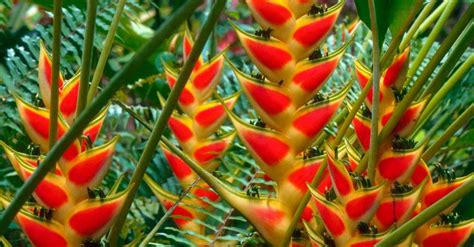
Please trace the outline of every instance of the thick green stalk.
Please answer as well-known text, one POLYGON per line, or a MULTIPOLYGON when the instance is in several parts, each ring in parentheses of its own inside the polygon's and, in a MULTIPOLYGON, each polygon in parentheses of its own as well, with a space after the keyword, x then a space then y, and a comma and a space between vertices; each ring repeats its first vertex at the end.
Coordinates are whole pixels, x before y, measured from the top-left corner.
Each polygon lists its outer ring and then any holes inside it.
MULTIPOLYGON (((441 45, 426 67, 421 75, 417 79, 413 86, 400 103, 398 103, 392 115, 380 133, 378 139, 379 144, 389 136, 406 110, 416 97, 439 63, 464 29, 471 21, 474 10, 474 4, 471 5, 464 15, 460 18, 450 33, 441 45)), ((364 155, 355 171, 358 172, 362 172, 367 168, 368 156, 364 155)))
POLYGON ((91 67, 92 57, 92 50, 94 37, 95 27, 95 23, 97 8, 97 0, 88 0, 87 7, 87 16, 85 36, 83 49, 80 81, 78 99, 76 112, 76 116, 80 114, 86 106, 88 89, 89 89, 89 84, 91 67))
POLYGON ((101 110, 118 90, 133 79, 131 75, 143 65, 147 58, 153 54, 164 41, 168 38, 176 31, 176 27, 181 25, 188 17, 192 15, 194 10, 200 5, 202 1, 187 1, 171 16, 164 22, 149 41, 141 47, 129 62, 115 75, 97 98, 79 116, 74 123, 61 139, 56 143, 48 153, 43 161, 31 176, 18 191, 7 209, 2 214, 0 220, 0 235, 6 230, 9 224, 25 202, 29 199, 34 190, 46 175, 54 166, 66 150, 81 134, 88 124, 101 110))
MULTIPOLYGON (((416 38, 422 33, 426 31, 439 17, 445 9, 447 4, 450 1, 445 0, 434 10, 436 11, 431 12, 429 16, 422 19, 423 22, 421 24, 417 29, 414 36, 416 38)), ((436 4, 437 1, 434 1, 434 0, 430 2, 432 2, 436 4)))
POLYGON ((373 70, 372 73, 372 81, 376 82, 372 84, 373 93, 372 96, 372 105, 371 110, 372 116, 371 121, 371 125, 370 144, 368 152, 369 157, 368 166, 368 176, 371 181, 375 181, 375 168, 377 161, 377 149, 378 145, 377 141, 379 120, 379 113, 380 79, 380 48, 378 47, 379 41, 378 33, 377 28, 377 23, 374 0, 368 0, 371 23, 371 27, 373 42, 372 57, 373 70))
POLYGON ((407 78, 412 78, 425 58, 426 55, 432 46, 432 45, 436 40, 443 27, 443 26, 450 16, 456 5, 458 1, 456 0, 450 0, 452 1, 447 1, 447 5, 441 16, 436 23, 427 39, 424 43, 422 48, 419 52, 414 62, 411 64, 407 74, 407 78))
POLYGON ((399 49, 403 50, 409 45, 411 40, 421 23, 425 20, 427 16, 435 5, 437 1, 430 1, 423 9, 422 11, 418 16, 415 21, 410 27, 410 28, 405 36, 404 36, 399 49))
POLYGON ((62 0, 54 0, 54 4, 53 35, 53 47, 52 51, 53 55, 52 62, 52 77, 50 97, 50 106, 49 119, 50 123, 49 128, 49 148, 51 148, 55 143, 57 139, 58 129, 58 118, 59 90, 60 68, 60 57, 61 35, 62 6, 62 0))
POLYGON ((458 62, 461 57, 466 49, 471 43, 474 38, 474 25, 472 22, 467 28, 461 35, 454 45, 454 48, 449 55, 448 60, 444 61, 436 76, 429 83, 421 97, 422 98, 432 94, 438 91, 441 86, 441 84, 445 82, 449 74, 458 62))
POLYGON ((474 64, 474 54, 471 54, 469 58, 457 69, 440 89, 436 93, 424 109, 418 121, 416 130, 413 133, 417 133, 424 125, 429 119, 432 115, 435 112, 436 108, 439 104, 453 87, 459 82, 460 82, 463 77, 467 72, 471 70, 474 64))
POLYGON ((176 106, 179 97, 190 76, 195 63, 196 63, 203 49, 205 44, 208 39, 219 16, 225 5, 225 0, 217 0, 212 9, 195 42, 192 50, 168 98, 148 140, 130 182, 131 189, 118 216, 116 223, 112 227, 109 237, 109 243, 112 247, 117 245, 118 237, 133 199, 148 166, 152 159, 158 144, 161 138, 169 118, 176 106))
POLYGON ((455 133, 458 130, 463 126, 467 124, 470 120, 470 119, 474 117, 474 105, 471 104, 468 108, 468 109, 463 112, 448 128, 439 139, 424 152, 422 156, 423 160, 427 162, 438 152, 442 145, 452 137, 455 133))
MULTIPOLYGON (((303 212, 306 206, 311 198, 311 194, 308 190, 301 200, 294 214, 291 222, 286 233, 284 240, 281 246, 284 247, 289 246, 290 241, 295 228, 300 219, 303 212)), ((327 162, 324 162, 319 169, 311 184, 307 186, 316 187, 317 187, 321 181, 323 174, 326 169, 327 165, 327 162)))
POLYGON ((444 197, 424 210, 416 216, 392 232, 380 242, 375 246, 379 247, 392 246, 396 246, 399 242, 403 241, 406 237, 417 230, 421 226, 431 219, 439 214, 444 210, 465 196, 469 193, 474 190, 474 176, 470 176, 472 177, 462 185, 448 194, 444 197))
POLYGON ((87 96, 87 100, 86 105, 89 105, 92 101, 97 91, 105 66, 113 44, 117 28, 120 22, 120 18, 121 18, 125 3, 128 1, 126 0, 119 0, 119 3, 117 4, 114 16, 109 28, 102 51, 100 55, 99 60, 94 72, 93 77, 90 88, 89 88, 87 96))
POLYGON ((140 243, 139 247, 146 247, 151 240, 156 234, 157 232, 165 222, 168 219, 179 204, 188 194, 191 190, 200 180, 199 176, 191 185, 182 192, 181 193, 179 197, 170 208, 166 210, 166 212, 160 219, 154 227, 147 235, 144 240, 140 243))

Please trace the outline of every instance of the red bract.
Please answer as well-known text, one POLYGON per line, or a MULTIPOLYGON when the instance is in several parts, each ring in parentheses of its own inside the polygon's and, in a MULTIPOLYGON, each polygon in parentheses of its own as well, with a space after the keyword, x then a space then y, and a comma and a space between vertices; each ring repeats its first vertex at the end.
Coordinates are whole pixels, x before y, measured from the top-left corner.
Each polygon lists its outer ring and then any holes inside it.
MULTIPOLYGON (((91 147, 97 138, 103 123, 107 109, 104 109, 89 125, 83 132, 85 138, 81 141, 77 140, 66 150, 53 173, 48 173, 35 190, 33 194, 38 206, 26 206, 16 215, 16 220, 34 246, 80 246, 85 239, 96 241, 102 237, 114 221, 119 210, 127 194, 126 192, 99 199, 89 199, 91 191, 100 185, 109 168, 118 137, 101 146, 91 147)), ((46 108, 37 107, 15 96, 19 114, 28 135, 34 143, 39 146, 42 152, 47 152, 49 148, 49 117, 51 77, 51 60, 43 45, 41 45, 38 73, 38 79, 42 98, 46 108)), ((70 80, 63 80, 60 75, 58 134, 57 139, 61 138, 68 130, 76 115, 76 106, 78 94, 79 73, 70 80)), ((35 171, 43 158, 42 154, 38 156, 27 155, 16 151, 0 142, 14 168, 22 180, 28 180, 35 171)), ((5 197, 1 200, 6 206, 9 202, 9 198, 5 197)))

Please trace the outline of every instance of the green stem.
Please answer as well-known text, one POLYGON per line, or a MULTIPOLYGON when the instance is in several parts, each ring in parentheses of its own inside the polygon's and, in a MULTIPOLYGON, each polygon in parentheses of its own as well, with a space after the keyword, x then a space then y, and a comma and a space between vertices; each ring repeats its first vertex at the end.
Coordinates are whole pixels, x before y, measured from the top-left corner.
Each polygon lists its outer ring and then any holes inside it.
POLYGON ((468 28, 464 31, 454 45, 454 48, 449 55, 448 59, 444 62, 434 79, 429 83, 421 97, 422 98, 434 93, 434 92, 438 91, 441 86, 441 84, 445 82, 448 76, 451 71, 455 66, 463 54, 466 49, 474 38, 474 24, 471 23, 468 28))
MULTIPOLYGON (((292 235, 296 226, 299 221, 304 210, 308 203, 311 198, 311 194, 308 190, 301 200, 295 212, 291 222, 285 235, 284 240, 281 246, 286 247, 287 245, 288 247, 291 240, 292 235)), ((309 186, 313 187, 317 187, 321 181, 323 174, 326 169, 327 165, 327 162, 324 162, 319 169, 311 184, 309 186)))
POLYGON ((200 5, 202 1, 187 1, 171 16, 164 22, 149 41, 141 47, 133 57, 111 80, 94 102, 81 113, 74 123, 61 139, 53 146, 39 166, 32 175, 17 192, 11 203, 1 216, 0 221, 0 236, 6 230, 9 224, 25 202, 29 199, 34 190, 46 175, 54 166, 66 150, 81 134, 88 124, 101 110, 108 103, 110 98, 124 85, 132 80, 132 74, 143 65, 147 58, 151 56, 165 40, 171 36, 176 31, 176 27, 181 25, 188 17, 192 15, 194 10, 200 5))
POLYGON ((410 45, 410 42, 421 23, 424 21, 435 5, 437 1, 430 1, 423 9, 421 13, 418 16, 415 21, 410 27, 410 28, 405 36, 404 36, 399 49, 403 51, 406 47, 410 45))
POLYGON ((86 106, 88 89, 89 89, 89 84, 91 67, 92 59, 92 50, 94 37, 95 27, 95 23, 97 8, 97 0, 88 0, 87 7, 87 16, 85 36, 83 50, 80 82, 78 99, 77 103, 76 116, 80 114, 86 106))
POLYGON ((427 162, 432 158, 445 142, 449 140, 455 133, 458 130, 463 126, 469 122, 472 117, 473 119, 474 113, 474 105, 471 104, 466 111, 463 112, 448 128, 439 139, 424 152, 422 158, 427 162))
POLYGON ((371 110, 372 114, 371 125, 370 144, 368 152, 369 157, 368 170, 368 176, 370 181, 374 181, 375 177, 375 168, 377 161, 377 149, 378 145, 377 142, 379 119, 379 113, 380 79, 380 48, 378 47, 379 41, 378 33, 377 28, 377 23, 374 0, 368 0, 371 23, 371 28, 373 40, 372 59, 373 68, 372 75, 373 86, 372 104, 372 108, 371 110))
POLYGON ((429 119, 435 111, 435 109, 448 93, 463 77, 467 72, 471 70, 474 63, 474 56, 472 53, 469 58, 455 71, 442 87, 437 92, 429 102, 427 106, 424 109, 418 121, 416 130, 413 133, 417 133, 424 125, 429 119))
MULTIPOLYGON (((429 13, 430 14, 427 19, 426 17, 421 20, 423 21, 421 24, 417 29, 414 36, 416 38, 422 33, 423 33, 438 19, 441 14, 445 9, 447 4, 449 1, 445 0, 447 1, 443 1, 433 12, 429 13)), ((431 2, 435 3, 438 1, 432 1, 431 2)))
POLYGON ((458 1, 456 0, 450 0, 452 1, 447 1, 447 5, 441 16, 436 23, 427 39, 425 40, 422 48, 419 52, 414 62, 410 65, 410 69, 408 70, 407 77, 412 78, 425 58, 426 55, 429 51, 433 44, 436 40, 443 27, 443 26, 448 19, 451 13, 456 5, 458 1))
POLYGON ((452 191, 447 195, 429 207, 422 211, 416 216, 401 226, 391 233, 375 246, 381 247, 388 246, 396 246, 399 242, 403 241, 406 237, 417 230, 421 226, 431 219, 439 214, 445 209, 452 205, 459 200, 469 193, 474 190, 474 178, 472 175, 471 178, 462 185, 456 189, 452 191))
POLYGON ((104 46, 100 55, 99 60, 94 72, 92 81, 87 96, 87 100, 86 104, 89 105, 93 100, 98 88, 105 66, 113 44, 117 28, 120 22, 120 18, 121 18, 124 7, 127 0, 119 0, 119 3, 117 4, 114 16, 105 40, 104 46))
POLYGON ((448 119, 452 118, 452 113, 448 111, 446 111, 439 114, 442 116, 438 116, 437 120, 436 122, 426 134, 423 138, 423 142, 422 140, 421 143, 429 143, 429 142, 435 133, 441 129, 441 128, 448 119))
POLYGON ((50 123, 49 128, 49 148, 51 148, 55 143, 57 139, 58 127, 58 113, 59 95, 60 63, 60 56, 61 36, 62 4, 62 0, 54 0, 54 4, 53 35, 53 47, 52 51, 53 55, 52 62, 52 77, 50 99, 50 108, 49 119, 50 123))
MULTIPOLYGON (((470 23, 474 10, 474 4, 471 5, 464 15, 460 18, 450 33, 433 56, 421 75, 417 79, 413 86, 408 93, 396 107, 390 118, 378 136, 378 145, 390 135, 400 119, 413 100, 414 100, 425 83, 426 82, 452 45, 462 32, 466 26, 470 23)), ((367 168, 368 156, 364 155, 355 171, 361 173, 367 168)))
POLYGON ((179 197, 173 205, 167 211, 165 208, 166 212, 157 223, 154 227, 147 235, 144 240, 140 243, 139 247, 143 247, 147 246, 151 239, 155 236, 157 232, 165 222, 168 219, 179 204, 196 185, 200 180, 199 176, 196 180, 181 193, 179 197))
POLYGON ((198 36, 191 52, 172 90, 147 142, 144 150, 130 182, 131 189, 118 216, 116 223, 112 227, 109 237, 109 243, 112 247, 117 245, 118 237, 133 199, 148 166, 152 159, 158 144, 161 138, 169 118, 171 115, 177 103, 179 97, 190 76, 195 63, 196 63, 213 28, 218 19, 219 16, 225 5, 225 0, 218 0, 214 5, 198 36))

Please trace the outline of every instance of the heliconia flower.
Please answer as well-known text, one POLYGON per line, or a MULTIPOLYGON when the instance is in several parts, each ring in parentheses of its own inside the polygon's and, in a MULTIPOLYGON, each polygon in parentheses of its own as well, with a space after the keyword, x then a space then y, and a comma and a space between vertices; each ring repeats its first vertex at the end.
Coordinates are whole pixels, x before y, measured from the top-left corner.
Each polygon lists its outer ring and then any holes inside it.
POLYGON ((271 28, 273 30, 272 33, 275 37, 283 41, 287 40, 289 38, 288 34, 291 33, 294 28, 296 20, 295 21, 295 16, 286 3, 286 1, 278 0, 245 0, 254 17, 261 26, 265 29, 271 28))
MULTIPOLYGON (((299 200, 295 199, 302 197, 307 191, 307 184, 311 183, 316 173, 321 167, 325 161, 325 157, 324 155, 318 156, 307 159, 298 159, 296 165, 289 171, 289 175, 284 179, 278 181, 277 186, 277 192, 282 195, 279 198, 280 200, 285 202, 288 207, 293 208, 299 204, 299 200)), ((318 185, 318 190, 324 192, 326 188, 331 188, 331 182, 329 178, 327 170, 325 170, 322 178, 322 182, 318 185)))
MULTIPOLYGON (((38 82, 42 100, 47 108, 51 107, 50 106, 51 85, 52 83, 52 63, 51 58, 46 49, 46 48, 42 42, 40 42, 40 52, 38 68, 38 82)), ((60 92, 62 89, 64 84, 64 80, 60 72, 58 87, 60 92)))
POLYGON ((83 133, 83 137, 86 137, 82 142, 81 150, 83 151, 87 149, 88 142, 87 137, 90 141, 92 145, 96 140, 99 134, 103 124, 108 111, 108 107, 104 107, 103 109, 94 120, 91 121, 88 126, 84 129, 83 133))
MULTIPOLYGON (((473 175, 473 174, 458 178, 453 181, 439 179, 439 181, 428 186, 427 185, 421 201, 422 210, 428 207, 442 198, 469 180, 473 175)), ((458 203, 455 203, 442 212, 449 212, 453 210, 458 203)))
POLYGON ((283 132, 290 140, 297 153, 304 150, 311 145, 324 128, 330 121, 339 108, 352 85, 353 84, 349 83, 335 95, 330 96, 327 100, 309 104, 298 109, 293 118, 291 125, 287 130, 283 132))
POLYGON ((265 173, 275 181, 280 181, 291 168, 293 165, 293 160, 296 155, 291 146, 290 140, 278 132, 268 129, 260 128, 249 124, 240 119, 234 113, 229 112, 228 114, 238 134, 240 139, 247 147, 249 151, 265 173))
POLYGON ((462 246, 468 239, 471 235, 474 228, 474 223, 473 219, 468 221, 463 222, 453 225, 433 225, 418 229, 416 236, 416 240, 420 247, 429 247, 444 246, 449 247, 462 246))
POLYGON ((341 10, 344 5, 345 1, 342 0, 337 3, 326 10, 323 14, 307 15, 297 19, 296 24, 292 33, 291 37, 288 41, 288 46, 297 61, 307 57, 311 54, 313 50, 320 46, 321 43, 331 30, 338 17, 341 10))
POLYGON ((115 148, 115 145, 120 138, 116 137, 107 143, 82 152, 71 164, 67 166, 65 173, 67 179, 66 184, 77 201, 83 200, 88 197, 87 189, 89 188, 93 189, 99 185, 105 176, 111 163, 115 148))
MULTIPOLYGON (((186 30, 183 39, 182 46, 183 44, 183 60, 186 61, 188 57, 191 52, 192 48, 194 44, 194 41, 191 34, 187 28, 186 30)), ((201 66, 203 64, 203 60, 200 56, 194 67, 194 71, 198 70, 201 66)))
POLYGON ((16 221, 23 231, 33 246, 38 247, 47 247, 51 246, 60 247, 66 247, 73 246, 68 239, 65 234, 63 225, 58 222, 54 220, 46 220, 39 217, 23 209, 21 209, 16 216, 16 221))
MULTIPOLYGON (((5 153, 8 159, 17 173, 17 174, 21 176, 19 160, 20 160, 29 165, 32 167, 36 167, 40 164, 44 157, 42 156, 37 156, 21 153, 8 146, 7 144, 2 141, 0 141, 0 146, 2 146, 5 153)), ((61 170, 57 166, 54 173, 59 176, 63 175, 61 170)))
MULTIPOLYGON (((43 152, 47 152, 49 149, 49 112, 47 109, 36 107, 26 102, 22 99, 18 97, 15 97, 18 109, 19 114, 28 135, 34 143, 38 144, 43 152)), ((67 161, 71 161, 80 153, 81 149, 80 143, 76 140, 66 151, 62 157, 62 160, 67 161)), ((58 123, 58 139, 62 137, 65 133, 69 127, 59 114, 58 123)))
POLYGON ((374 217, 373 222, 376 227, 377 227, 378 231, 382 232, 390 228, 394 224, 399 226, 403 224, 411 218, 418 204, 422 194, 423 189, 427 181, 426 179, 425 182, 421 184, 416 188, 406 193, 385 195, 381 202, 379 207, 374 217))
POLYGON ((224 58, 223 53, 220 53, 211 60, 201 65, 199 69, 193 72, 190 80, 197 98, 200 103, 202 103, 211 96, 217 84, 219 83, 224 65, 224 58))
POLYGON ((205 141, 201 142, 195 146, 193 151, 192 156, 198 163, 204 167, 208 167, 209 170, 214 170, 220 163, 216 160, 222 156, 224 152, 228 149, 232 142, 235 136, 235 132, 230 132, 222 136, 215 139, 209 139, 205 141))
MULTIPOLYGON (((33 196, 38 203, 44 207, 56 210, 55 211, 54 218, 63 223, 66 215, 74 204, 73 198, 68 190, 66 190, 66 181, 64 177, 56 175, 53 173, 48 173, 45 177, 36 188, 33 194, 33 196)), ((20 177, 25 181, 29 179, 35 170, 36 168, 29 165, 24 162, 20 159, 18 160, 20 177)))
MULTIPOLYGON (((409 135, 413 131, 418 119, 421 114, 423 109, 427 102, 427 98, 423 99, 410 105, 402 116, 400 120, 392 132, 393 135, 397 135, 401 137, 405 137, 409 135)), ((370 124, 371 120, 367 117, 363 116, 358 112, 352 121, 352 122, 357 137, 364 151, 368 151, 370 140, 370 131, 371 133, 370 124)), ((384 115, 379 119, 379 132, 383 128, 390 118, 392 114, 394 107, 388 107, 390 110, 384 115)))
POLYGON ((397 150, 391 149, 384 151, 379 160, 377 166, 377 175, 381 177, 379 179, 382 181, 388 181, 392 182, 396 181, 402 183, 406 183, 411 177, 419 161, 424 150, 424 145, 421 145, 413 149, 407 150, 397 150))
POLYGON ((288 94, 296 106, 299 107, 304 104, 316 94, 330 77, 336 68, 347 46, 347 44, 324 57, 312 60, 304 60, 298 63, 296 66, 295 72, 290 82, 287 86, 288 94))
MULTIPOLYGON (((200 105, 196 110, 196 112, 193 118, 192 126, 195 134, 198 139, 203 139, 207 138, 212 134, 216 132, 218 128, 222 125, 226 118, 227 117, 225 111, 224 107, 216 100, 210 101, 200 105)), ((227 108, 232 109, 236 102, 240 94, 236 93, 223 99, 225 103, 227 108)))
MULTIPOLYGON (((418 120, 418 119, 422 112, 427 102, 427 97, 411 104, 404 113, 394 129, 393 133, 402 137, 406 137, 410 135, 414 129, 418 120)), ((393 111, 393 107, 391 110, 389 106, 387 113, 381 117, 381 124, 383 127, 387 123, 391 116, 393 111)))
POLYGON ((410 179, 410 181, 413 186, 417 186, 422 183, 426 178, 427 180, 427 184, 428 186, 432 184, 432 179, 430 171, 425 162, 421 159, 416 166, 414 171, 410 179))
POLYGON ((118 193, 105 198, 95 199, 88 199, 81 202, 75 206, 68 216, 66 221, 65 228, 66 235, 72 244, 79 244, 86 239, 97 240, 105 234, 114 222, 123 205, 124 202, 130 190, 128 189, 119 193, 118 193))
POLYGON ((72 124, 74 120, 76 113, 78 96, 79 94, 80 75, 78 72, 74 77, 67 81, 65 85, 62 89, 60 98, 59 99, 59 109, 62 115, 68 124, 72 124))
POLYGON ((355 192, 355 186, 353 185, 352 180, 348 172, 345 167, 340 161, 336 160, 330 155, 328 155, 328 168, 330 176, 335 192, 340 200, 344 201, 347 196, 355 192))
POLYGON ((326 200, 326 199, 315 190, 309 186, 309 189, 315 201, 316 207, 320 217, 326 229, 331 236, 338 245, 346 243, 352 236, 352 229, 350 229, 350 224, 340 205, 326 200))
MULTIPOLYGON (((198 102, 195 96, 195 92, 193 90, 192 85, 188 83, 183 90, 178 100, 178 103, 180 107, 184 111, 188 113, 192 113, 194 109, 198 106, 198 102)), ((178 76, 178 72, 173 70, 170 65, 165 64, 167 63, 162 63, 164 68, 167 81, 170 88, 173 88, 178 76)))
POLYGON ((236 31, 241 43, 249 55, 252 61, 263 74, 271 81, 276 82, 289 80, 296 66, 296 60, 285 43, 273 38, 267 40, 260 37, 245 32, 231 22, 236 31), (272 53, 272 56, 267 55, 272 53))
MULTIPOLYGON (((410 50, 408 46, 402 53, 395 57, 390 66, 383 72, 380 83, 380 94, 379 98, 380 104, 380 108, 382 109, 389 106, 395 99, 391 88, 401 89, 401 85, 399 85, 405 81, 408 67, 409 59, 409 52, 410 50)), ((370 68, 368 68, 360 62, 356 60, 355 63, 355 73, 359 83, 362 88, 366 85, 371 76, 370 68)), ((369 108, 371 108, 373 94, 371 89, 370 89, 366 99, 366 103, 369 108)))

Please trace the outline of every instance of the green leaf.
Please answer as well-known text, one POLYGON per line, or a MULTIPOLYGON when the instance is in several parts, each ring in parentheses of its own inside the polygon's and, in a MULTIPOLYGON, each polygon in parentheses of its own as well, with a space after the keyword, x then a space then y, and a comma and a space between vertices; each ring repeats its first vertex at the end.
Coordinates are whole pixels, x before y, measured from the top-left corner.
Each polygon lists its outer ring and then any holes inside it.
POLYGON ((405 22, 413 8, 416 4, 416 0, 406 0, 402 1, 392 1, 391 4, 391 12, 390 10, 391 16, 389 26, 390 31, 392 35, 396 35, 401 29, 404 22, 405 22))
MULTIPOLYGON (((390 24, 390 11, 391 5, 392 0, 380 1, 374 0, 377 24, 377 29, 379 40, 379 48, 381 48, 383 44, 386 34, 390 24)), ((371 21, 368 0, 355 0, 355 2, 359 18, 371 29, 371 21)))
MULTIPOLYGON (((379 48, 381 48, 383 44, 386 34, 389 28, 393 36, 394 35, 397 34, 400 30, 404 22, 408 16, 415 5, 417 0, 405 0, 401 1, 393 0, 388 0, 382 1, 374 0, 377 23, 377 30, 379 37, 379 48)), ((368 0, 355 0, 356 7, 358 12, 359 18, 370 28, 371 24, 368 0)))

